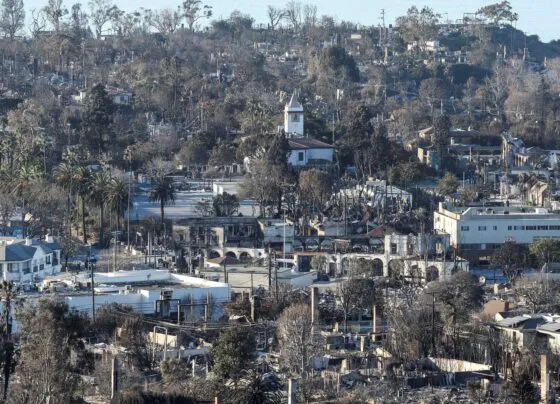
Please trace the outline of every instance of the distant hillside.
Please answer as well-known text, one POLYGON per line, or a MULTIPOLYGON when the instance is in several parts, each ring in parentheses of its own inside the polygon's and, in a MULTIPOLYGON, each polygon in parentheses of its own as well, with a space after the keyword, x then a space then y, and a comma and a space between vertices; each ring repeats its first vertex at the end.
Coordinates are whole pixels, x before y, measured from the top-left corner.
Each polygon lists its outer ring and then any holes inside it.
POLYGON ((472 50, 474 46, 478 46, 478 36, 484 28, 484 35, 491 35, 491 44, 498 49, 506 45, 508 54, 511 54, 512 46, 515 53, 522 56, 524 47, 527 47, 529 58, 536 61, 541 62, 546 58, 548 59, 560 57, 560 40, 552 41, 548 43, 541 42, 537 35, 526 35, 521 31, 510 26, 502 27, 491 26, 481 27, 471 27, 466 28, 464 27, 457 31, 442 37, 440 41, 442 45, 453 51, 464 49, 468 50, 472 50))

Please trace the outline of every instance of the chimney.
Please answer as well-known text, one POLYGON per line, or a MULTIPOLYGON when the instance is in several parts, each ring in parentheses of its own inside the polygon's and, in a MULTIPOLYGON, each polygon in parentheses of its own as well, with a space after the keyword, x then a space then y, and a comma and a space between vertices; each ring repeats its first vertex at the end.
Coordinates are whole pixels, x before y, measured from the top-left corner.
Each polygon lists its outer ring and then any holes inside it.
POLYGON ((540 370, 541 374, 540 379, 540 403, 548 403, 548 393, 550 386, 548 370, 548 357, 546 354, 542 354, 540 362, 540 370))
POLYGON ((32 245, 32 241, 31 238, 27 237, 25 239, 25 244, 26 246, 30 246, 32 245))
POLYGON ((314 287, 312 288, 311 289, 311 316, 312 324, 315 324, 317 319, 316 318, 317 313, 316 313, 318 305, 318 288, 314 287))
POLYGON ((53 243, 54 240, 52 235, 48 234, 45 237, 45 241, 48 243, 53 243))
POLYGON ((296 379, 289 379, 288 384, 288 404, 297 404, 297 383, 296 379))

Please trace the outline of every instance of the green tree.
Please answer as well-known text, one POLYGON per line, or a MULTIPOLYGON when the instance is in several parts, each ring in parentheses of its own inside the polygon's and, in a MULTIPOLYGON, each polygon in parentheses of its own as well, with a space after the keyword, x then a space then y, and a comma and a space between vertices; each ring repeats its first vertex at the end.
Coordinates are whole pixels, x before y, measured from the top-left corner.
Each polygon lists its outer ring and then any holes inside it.
POLYGON ((2 0, 0 7, 0 29, 8 38, 13 39, 18 32, 23 28, 25 20, 25 15, 24 4, 22 0, 2 0))
POLYGON ((120 229, 121 219, 123 216, 125 211, 129 208, 128 204, 131 196, 129 193, 129 186, 122 177, 112 177, 109 181, 105 198, 106 205, 110 210, 116 214, 117 222, 117 229, 120 229))
POLYGON ((92 368, 92 359, 85 349, 83 341, 85 334, 85 319, 78 314, 69 310, 69 306, 61 300, 55 299, 43 298, 32 303, 28 301, 16 310, 16 318, 20 335, 24 335, 19 344, 19 358, 14 377, 18 378, 18 383, 13 385, 9 392, 10 402, 67 402, 73 402, 79 392, 80 376, 88 374, 92 368))
POLYGON ((529 250, 531 254, 535 259, 537 264, 541 267, 547 264, 560 261, 560 240, 552 239, 539 239, 534 242, 529 246, 529 250))
POLYGON ((89 180, 89 192, 90 190, 89 198, 94 205, 99 208, 99 241, 103 246, 105 226, 104 216, 107 197, 110 185, 110 178, 107 172, 103 171, 99 171, 92 174, 89 180))
POLYGON ((444 176, 439 180, 436 186, 436 192, 441 195, 446 196, 450 195, 456 192, 458 188, 458 183, 454 175, 450 172, 446 172, 444 176))
POLYGON ((108 145, 116 146, 116 140, 112 131, 113 115, 114 110, 112 102, 102 84, 97 84, 91 89, 86 98, 82 125, 83 129, 83 143, 90 149, 88 150, 96 155, 100 155, 107 150, 108 145))
POLYGON ((359 81, 360 75, 357 65, 354 59, 343 47, 337 46, 332 46, 315 52, 311 57, 308 64, 308 75, 310 79, 327 81, 329 80, 338 79, 340 84, 359 81))
POLYGON ((239 381, 237 386, 227 398, 228 402, 251 404, 280 404, 284 402, 281 383, 272 375, 265 375, 252 371, 240 371, 243 375, 239 381))
POLYGON ((248 328, 240 326, 235 326, 229 328, 223 329, 213 346, 211 353, 214 361, 213 372, 219 377, 226 380, 230 379, 236 382, 241 378, 242 374, 241 370, 249 368, 253 359, 254 343, 253 335, 248 328))
POLYGON ((427 40, 435 39, 438 32, 438 26, 440 15, 436 13, 429 7, 423 7, 420 11, 416 6, 412 6, 407 11, 407 15, 396 18, 396 23, 400 35, 404 41, 411 44, 415 42, 417 47, 423 50, 427 40))
POLYGON ((493 265, 501 268, 505 277, 506 277, 509 282, 515 281, 521 274, 523 265, 527 263, 528 251, 527 247, 524 245, 509 241, 504 243, 500 248, 494 251, 489 262, 493 265))
POLYGON ((213 196, 212 204, 214 215, 218 217, 227 217, 236 215, 238 211, 239 207, 239 203, 236 195, 229 194, 225 192, 214 197, 213 196))
POLYGON ((451 128, 451 121, 448 115, 443 115, 435 119, 432 138, 432 144, 436 149, 441 160, 441 169, 445 169, 445 162, 447 158, 447 147, 449 144, 449 132, 451 128))
POLYGON ((488 5, 481 8, 476 13, 485 17, 490 20, 492 20, 494 24, 499 25, 505 20, 511 24, 518 20, 518 14, 514 12, 512 7, 509 1, 501 1, 501 2, 488 5))
POLYGON ((165 206, 169 205, 174 204, 175 200, 175 188, 173 184, 172 179, 166 176, 161 175, 156 177, 152 178, 152 189, 150 190, 149 201, 158 203, 160 204, 161 220, 162 225, 164 221, 164 210, 165 206))

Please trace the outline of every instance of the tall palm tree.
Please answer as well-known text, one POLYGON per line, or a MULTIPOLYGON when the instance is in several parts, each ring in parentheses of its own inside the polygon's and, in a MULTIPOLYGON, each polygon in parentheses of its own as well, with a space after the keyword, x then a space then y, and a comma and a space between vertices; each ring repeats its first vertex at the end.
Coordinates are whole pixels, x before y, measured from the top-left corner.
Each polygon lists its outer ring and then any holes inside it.
POLYGON ((26 236, 25 217, 27 212, 26 211, 31 195, 31 191, 35 190, 32 184, 42 177, 42 173, 35 165, 29 164, 22 164, 14 170, 9 172, 5 178, 5 182, 10 188, 10 192, 21 204, 22 225, 24 236, 26 236))
POLYGON ((149 199, 150 202, 160 202, 161 218, 161 223, 165 222, 164 221, 164 207, 167 205, 174 204, 175 200, 175 189, 173 185, 172 180, 168 177, 163 176, 159 176, 152 179, 153 186, 150 192, 149 199))
POLYGON ((117 229, 120 229, 120 220, 125 210, 129 208, 128 204, 129 202, 129 191, 127 183, 121 178, 111 178, 109 182, 107 191, 106 196, 106 204, 109 209, 116 214, 117 218, 117 229))
POLYGON ((81 207, 81 217, 83 236, 83 241, 85 245, 88 239, 86 221, 86 200, 89 194, 89 187, 90 171, 86 168, 88 167, 78 166, 75 170, 73 177, 73 181, 75 185, 76 194, 78 198, 79 196, 81 207))
POLYGON ((77 166, 69 162, 62 162, 55 168, 53 174, 55 182, 64 189, 68 193, 67 198, 67 211, 68 229, 71 235, 71 220, 72 200, 76 191, 77 185, 74 180, 75 175, 77 166))
POLYGON ((12 330, 12 325, 11 308, 14 295, 13 290, 13 282, 4 280, 0 285, 0 289, 2 301, 2 311, 0 315, 0 321, 2 358, 3 376, 4 381, 3 392, 3 399, 6 400, 10 376, 13 370, 14 363, 13 359, 14 355, 14 344, 11 338, 12 330))
POLYGON ((92 203, 99 208, 100 215, 99 222, 100 233, 99 238, 100 243, 103 244, 104 234, 104 210, 111 179, 106 171, 98 171, 92 175, 89 181, 89 198, 92 203))

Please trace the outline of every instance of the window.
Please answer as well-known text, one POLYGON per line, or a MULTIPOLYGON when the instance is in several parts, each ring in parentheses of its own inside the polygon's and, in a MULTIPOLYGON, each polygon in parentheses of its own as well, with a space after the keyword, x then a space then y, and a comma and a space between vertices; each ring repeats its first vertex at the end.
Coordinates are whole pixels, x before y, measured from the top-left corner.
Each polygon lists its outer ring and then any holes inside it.
POLYGON ((7 266, 7 271, 10 272, 17 272, 17 265, 13 263, 8 263, 7 266))
POLYGON ((469 231, 469 226, 461 226, 461 231, 469 231))
POLYGON ((298 152, 298 161, 304 161, 304 152, 298 152))
POLYGON ((45 259, 46 264, 49 265, 51 264, 51 255, 47 255, 45 259))
POLYGON ((486 231, 486 226, 478 226, 478 231, 486 231))
POLYGON ((552 225, 550 227, 549 225, 549 230, 560 230, 560 226, 552 225))
POLYGON ((546 231, 550 228, 547 226, 537 226, 537 230, 546 231))
POLYGON ((508 230, 511 231, 512 230, 512 226, 508 226, 508 230))
POLYGON ((397 254, 397 244, 395 243, 391 243, 390 247, 391 253, 392 254, 397 254))
POLYGON ((493 230, 496 231, 498 230, 498 227, 497 226, 493 226, 493 230))
POLYGON ((297 114, 292 114, 292 122, 299 122, 300 120, 300 114, 296 113, 297 114))
POLYGON ((525 226, 525 230, 528 231, 532 231, 536 230, 536 226, 525 226))
POLYGON ((514 230, 524 230, 525 228, 525 226, 514 226, 514 230))

